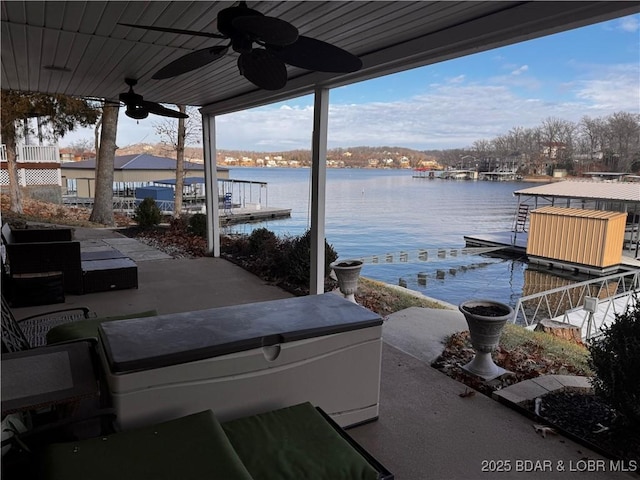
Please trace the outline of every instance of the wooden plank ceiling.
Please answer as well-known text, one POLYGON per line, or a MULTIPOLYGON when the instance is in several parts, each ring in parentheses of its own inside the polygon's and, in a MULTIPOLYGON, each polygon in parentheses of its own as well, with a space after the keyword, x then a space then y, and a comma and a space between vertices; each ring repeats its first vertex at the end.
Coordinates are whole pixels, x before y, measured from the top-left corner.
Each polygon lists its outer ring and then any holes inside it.
POLYGON ((226 40, 150 31, 122 26, 120 22, 211 32, 216 32, 216 15, 222 9, 235 4, 231 2, 89 1, 3 1, 1 5, 1 84, 3 89, 37 91, 116 100, 119 93, 126 91, 125 76, 138 79, 137 93, 154 102, 203 106, 213 113, 224 113, 308 93, 318 86, 334 87, 513 43, 634 13, 640 11, 639 2, 578 2, 448 1, 444 2, 366 1, 269 1, 249 2, 249 7, 292 23, 301 34, 334 44, 360 57, 365 65, 361 71, 347 75, 312 72, 289 66, 287 87, 275 92, 260 90, 239 74, 236 64, 238 54, 231 54, 200 69, 167 80, 152 80, 152 75, 168 63, 194 50, 225 44, 226 40))

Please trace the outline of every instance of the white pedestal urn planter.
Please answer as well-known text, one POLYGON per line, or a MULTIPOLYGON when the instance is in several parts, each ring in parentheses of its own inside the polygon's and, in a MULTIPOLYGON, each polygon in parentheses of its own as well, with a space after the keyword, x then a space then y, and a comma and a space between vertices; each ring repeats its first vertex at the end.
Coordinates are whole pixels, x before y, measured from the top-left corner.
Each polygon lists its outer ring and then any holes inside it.
POLYGON ((339 289, 346 299, 350 300, 351 302, 356 303, 355 298, 355 294, 357 290, 359 276, 362 268, 363 262, 359 260, 344 260, 331 263, 330 266, 335 273, 339 285, 339 289))
POLYGON ((459 304, 459 310, 463 313, 469 327, 471 342, 476 354, 472 360, 463 369, 487 381, 492 380, 508 372, 494 363, 490 354, 497 348, 502 330, 507 322, 513 318, 515 312, 510 306, 496 301, 480 299, 472 299, 459 304))

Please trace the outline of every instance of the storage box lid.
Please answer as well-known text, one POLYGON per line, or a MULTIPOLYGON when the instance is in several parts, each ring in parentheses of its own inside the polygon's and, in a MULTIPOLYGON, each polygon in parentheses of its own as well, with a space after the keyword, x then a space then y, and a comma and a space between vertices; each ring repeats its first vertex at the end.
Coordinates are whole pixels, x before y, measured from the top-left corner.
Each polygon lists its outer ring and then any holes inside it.
POLYGON ((143 318, 106 322, 100 324, 100 336, 112 374, 159 368, 271 345, 376 326, 382 324, 381 317, 367 309, 351 302, 336 294, 326 294, 301 297, 143 318))

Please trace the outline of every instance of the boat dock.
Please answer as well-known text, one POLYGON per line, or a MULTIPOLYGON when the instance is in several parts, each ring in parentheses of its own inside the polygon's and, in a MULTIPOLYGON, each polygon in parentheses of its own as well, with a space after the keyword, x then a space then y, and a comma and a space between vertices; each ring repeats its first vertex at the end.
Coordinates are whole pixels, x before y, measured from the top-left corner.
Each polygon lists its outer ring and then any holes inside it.
POLYGON ((234 208, 228 211, 220 209, 220 224, 223 226, 245 223, 250 223, 283 218, 289 218, 291 214, 291 209, 261 207, 260 209, 250 208, 234 208))
MULTIPOLYGON (((219 212, 220 222, 222 226, 263 221, 275 219, 287 218, 291 217, 291 209, 265 206, 258 203, 248 203, 244 204, 238 203, 227 203, 222 196, 219 202, 219 212)), ((133 197, 121 197, 115 196, 113 202, 113 210, 130 216, 134 214, 136 207, 141 200, 133 197)), ((190 198, 184 202, 182 212, 188 214, 205 213, 204 197, 196 200, 190 198)), ((82 198, 74 196, 64 196, 64 205, 86 208, 93 208, 94 198, 82 198)), ((156 204, 164 215, 172 215, 174 206, 173 200, 156 200, 156 204)))
MULTIPOLYGON (((526 257, 527 244, 528 238, 528 232, 513 232, 508 231, 504 232, 482 233, 464 236, 465 246, 471 248, 493 248, 507 254, 526 257)), ((611 273, 616 270, 640 269, 640 260, 635 258, 635 250, 632 246, 631 248, 623 248, 621 262, 616 268, 605 271, 595 268, 589 268, 585 266, 568 263, 550 259, 544 262, 537 261, 536 263, 548 264, 554 268, 563 270, 578 271, 593 275, 601 275, 611 273)))
POLYGON ((466 247, 478 247, 489 248, 494 247, 510 254, 526 256, 526 251, 528 235, 527 232, 519 232, 515 233, 510 231, 504 232, 482 233, 464 236, 466 247))
POLYGON ((494 248, 508 254, 526 257, 528 261, 548 267, 600 276, 620 271, 640 268, 640 189, 632 182, 565 181, 514 191, 519 198, 512 231, 467 235, 463 237, 468 247, 494 248))

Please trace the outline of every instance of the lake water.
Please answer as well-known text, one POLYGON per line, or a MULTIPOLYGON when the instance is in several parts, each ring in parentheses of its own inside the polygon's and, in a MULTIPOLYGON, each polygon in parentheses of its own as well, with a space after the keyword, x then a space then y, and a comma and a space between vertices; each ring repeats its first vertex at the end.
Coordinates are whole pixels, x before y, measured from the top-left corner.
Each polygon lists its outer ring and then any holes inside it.
MULTIPOLYGON (((464 254, 461 250, 465 245, 463 235, 513 230, 517 200, 513 192, 536 184, 519 182, 454 181, 414 178, 409 170, 328 169, 326 196, 326 236, 341 258, 362 258, 366 261, 362 271, 363 276, 396 285, 401 284, 434 298, 456 304, 471 297, 496 299, 514 306, 520 296, 572 282, 545 271, 536 270, 521 259, 482 254, 464 254)), ((300 235, 309 229, 310 169, 256 168, 231 168, 230 179, 268 182, 267 192, 263 192, 262 204, 267 199, 268 207, 291 208, 291 218, 228 227, 225 233, 249 233, 256 228, 265 227, 280 235, 300 235)))

